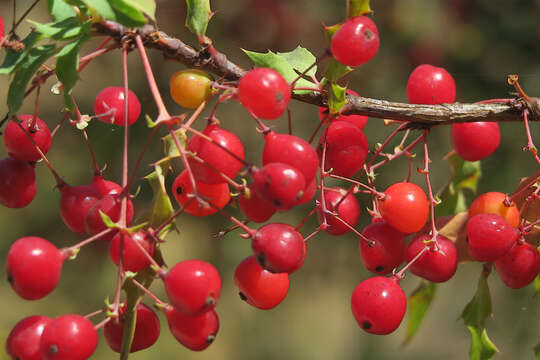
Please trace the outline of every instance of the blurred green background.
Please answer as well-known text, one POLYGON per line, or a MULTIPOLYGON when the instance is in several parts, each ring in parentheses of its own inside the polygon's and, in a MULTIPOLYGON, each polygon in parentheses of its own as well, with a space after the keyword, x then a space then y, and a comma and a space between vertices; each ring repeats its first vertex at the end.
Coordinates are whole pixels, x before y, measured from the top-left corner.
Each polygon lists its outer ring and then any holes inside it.
MULTIPOLYGON (((320 235, 311 240, 305 266, 292 276, 289 294, 280 306, 270 311, 257 310, 240 301, 232 278, 235 266, 251 253, 250 242, 231 233, 219 240, 212 235, 230 224, 222 215, 200 220, 186 215, 178 219, 180 234, 170 234, 162 248, 168 265, 191 257, 210 261, 219 269, 223 280, 222 296, 217 308, 221 327, 215 343, 202 353, 189 352, 174 340, 162 315, 162 334, 156 345, 149 349, 132 355, 133 359, 376 359, 463 359, 467 357, 471 337, 459 317, 464 306, 473 295, 481 266, 474 263, 461 264, 455 277, 441 287, 415 340, 403 348, 404 324, 392 335, 381 337, 365 334, 357 325, 350 311, 350 296, 356 284, 371 275, 363 268, 358 251, 358 239, 351 235, 336 237, 320 235)), ((410 72, 417 64, 428 63, 446 67, 456 80, 459 102, 471 102, 491 98, 507 97, 506 74, 517 73, 525 90, 534 95, 540 94, 540 1, 399 0, 373 2, 374 20, 379 28, 381 45, 378 56, 345 79, 349 86, 363 96, 406 102, 405 85, 410 72)), ((346 1, 300 0, 212 0, 212 9, 218 11, 207 30, 216 47, 234 61, 247 68, 251 64, 239 48, 257 51, 290 51, 300 43, 317 55, 322 53, 326 46, 321 24, 332 24, 343 20, 346 1)), ((52 317, 71 312, 86 314, 102 307, 104 299, 113 296, 116 268, 109 259, 107 245, 98 243, 82 250, 77 260, 65 263, 59 287, 45 299, 31 302, 18 299, 6 281, 0 282, 0 339, 3 343, 14 324, 25 316, 40 314, 52 317)), ((538 323, 539 307, 531 287, 519 290, 506 289, 494 272, 489 281, 492 289, 494 316, 487 321, 488 334, 502 352, 497 358, 527 359, 533 357, 532 347, 540 340, 538 323)), ((68 230, 58 215, 59 194, 47 169, 41 165, 37 167, 38 194, 32 204, 21 210, 0 209, 0 257, 2 261, 0 277, 6 278, 4 263, 10 244, 19 237, 33 235, 45 237, 60 247, 72 245, 83 239, 68 230)), ((526 144, 524 128, 518 124, 501 124, 502 142, 495 154, 484 161, 479 191, 512 192, 521 178, 530 175, 537 167, 531 156, 520 149, 526 144)), ((54 141, 48 158, 70 185, 89 183, 92 172, 89 155, 79 131, 70 126, 63 126, 54 141)), ((121 85, 120 52, 112 52, 95 61, 84 71, 74 92, 82 111, 91 114, 95 95, 106 86, 121 85)), ((88 131, 100 165, 107 165, 105 177, 119 181, 122 131, 97 121, 89 126, 88 131)), ((238 103, 232 102, 219 107, 217 114, 225 128, 236 132, 245 144, 248 160, 259 163, 263 141, 246 112, 238 103)), ((185 4, 182 0, 158 0, 158 22, 161 30, 195 44, 195 39, 184 26, 185 4)), ((443 187, 449 177, 448 166, 442 158, 451 149, 448 127, 434 129, 430 137, 434 189, 443 187)), ((139 95, 145 113, 155 117, 156 113, 136 52, 129 57, 130 87, 139 95)), ((160 54, 150 51, 151 61, 160 87, 170 111, 178 114, 185 111, 172 102, 168 94, 168 79, 172 73, 183 68, 181 64, 163 61, 160 54)), ((309 105, 292 102, 294 134, 308 137, 318 124, 317 109, 309 105)), ((42 93, 39 115, 53 128, 61 118, 62 99, 47 91, 54 82, 50 80, 42 93)), ((380 189, 407 176, 407 162, 403 159, 382 169, 376 186, 380 189)), ((140 179, 140 195, 135 199, 136 219, 145 219, 151 198, 151 188, 140 179)), ((371 118, 365 130, 371 146, 382 141, 392 129, 371 118)), ((142 117, 132 128, 131 158, 135 157, 149 132, 142 117)), ((311 208, 306 205, 293 212, 276 215, 272 220, 298 224, 311 208)), ((94 359, 112 359, 116 357, 101 337, 94 359)), ((38 21, 47 22, 46 1, 42 1, 28 18, 38 21)), ((0 14, 10 29, 12 1, 0 2, 0 14)), ((158 139, 145 157, 145 165, 158 159, 162 150, 158 139)), ((402 283, 408 294, 420 283, 420 279, 409 275, 402 283)), ((316 227, 316 219, 310 219, 301 230, 305 236, 316 227)), ((9 78, 1 77, 0 98, 5 99, 9 78)), ((151 290, 166 301, 161 284, 157 280, 151 290)), ((270 123, 278 130, 287 130, 284 118, 270 123)), ((15 0, 20 13, 30 5, 30 0, 15 0)), ((540 145, 540 124, 534 124, 531 131, 540 145)), ((361 229, 370 221, 365 211, 357 229, 361 229)), ((34 99, 30 96, 23 111, 32 112, 34 99)), ((23 37, 30 27, 25 23, 17 31, 23 37)), ((84 54, 99 44, 97 39, 87 45, 84 54)), ((423 178, 415 173, 412 180, 423 186, 423 178)), ((150 171, 144 165, 139 172, 141 177, 150 171)), ((360 198, 364 207, 369 206, 369 198, 360 198)), ((2 100, 0 115, 8 110, 2 100)), ((202 118, 196 126, 201 129, 205 123, 202 118)), ((8 359, 2 348, 0 359, 8 359)), ((5 157, 5 150, 0 146, 0 156, 5 157)), ((414 165, 420 167, 420 155, 414 165)))

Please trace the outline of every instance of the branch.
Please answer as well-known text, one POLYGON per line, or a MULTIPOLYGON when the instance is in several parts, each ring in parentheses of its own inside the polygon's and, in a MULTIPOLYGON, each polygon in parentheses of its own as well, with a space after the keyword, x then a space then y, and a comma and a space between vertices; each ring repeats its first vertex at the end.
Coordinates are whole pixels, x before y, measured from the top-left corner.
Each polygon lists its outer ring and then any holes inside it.
MULTIPOLYGON (((356 114, 385 119, 411 122, 412 127, 422 127, 464 122, 490 121, 499 122, 523 122, 522 112, 526 106, 530 109, 530 121, 540 121, 540 112, 530 108, 528 104, 518 99, 507 103, 490 103, 478 104, 459 103, 436 105, 421 105, 393 102, 348 95, 346 104, 342 112, 346 114, 356 114)), ((166 34, 149 25, 135 31, 112 21, 105 21, 94 25, 94 30, 99 34, 110 36, 119 42, 126 36, 140 35, 145 46, 160 51, 166 59, 179 61, 189 67, 200 68, 217 75, 229 81, 238 81, 246 71, 228 59, 224 54, 219 52, 211 45, 199 51, 181 41, 166 34)), ((293 94, 293 98, 299 101, 320 106, 327 105, 326 94, 313 92, 308 94, 293 94)))

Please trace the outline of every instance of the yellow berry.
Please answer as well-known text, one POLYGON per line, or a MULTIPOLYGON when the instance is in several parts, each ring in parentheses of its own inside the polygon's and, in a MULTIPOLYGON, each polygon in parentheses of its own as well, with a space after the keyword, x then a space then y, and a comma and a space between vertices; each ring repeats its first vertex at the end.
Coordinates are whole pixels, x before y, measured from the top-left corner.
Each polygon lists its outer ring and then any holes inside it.
POLYGON ((209 75, 202 71, 190 69, 179 71, 172 75, 170 82, 170 89, 171 95, 175 102, 181 106, 186 108, 195 109, 212 94, 211 83, 213 80, 209 75))

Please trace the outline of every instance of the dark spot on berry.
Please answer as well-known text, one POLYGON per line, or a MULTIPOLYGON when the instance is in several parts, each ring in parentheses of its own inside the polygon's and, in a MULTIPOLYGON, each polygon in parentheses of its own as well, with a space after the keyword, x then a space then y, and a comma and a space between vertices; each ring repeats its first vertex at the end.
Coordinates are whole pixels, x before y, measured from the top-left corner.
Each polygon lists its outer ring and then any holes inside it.
POLYGON ((281 92, 277 92, 275 97, 277 102, 282 102, 284 98, 283 94, 281 92))
POLYGON ((247 297, 241 292, 238 293, 240 298, 242 299, 240 300, 247 301, 247 297))
POLYGON ((14 280, 12 275, 10 274, 8 274, 7 279, 10 284, 13 284, 14 280))
POLYGON ((364 321, 363 323, 362 321, 362 326, 365 330, 369 330, 372 326, 372 324, 368 321, 364 321))
POLYGON ((372 40, 375 36, 375 35, 370 29, 366 29, 364 32, 365 39, 368 40, 372 40))
POLYGON ((59 350, 58 351, 58 347, 55 343, 54 345, 51 345, 48 350, 49 354, 57 354, 59 350))
POLYGON ((301 199, 304 193, 304 191, 302 190, 300 191, 299 191, 296 197, 296 199, 297 201, 301 199))
POLYGON ((281 202, 278 200, 276 198, 273 202, 275 206, 279 208, 280 206, 281 208, 281 202))
POLYGON ((378 266, 375 268, 376 272, 382 272, 384 270, 384 266, 378 265, 380 266, 378 266))
POLYGON ((211 344, 215 339, 216 338, 215 334, 212 334, 208 336, 206 340, 207 345, 208 344, 211 344))
POLYGON ((182 195, 183 194, 183 190, 181 186, 180 186, 176 189, 176 193, 179 195, 182 195))
POLYGON ((214 297, 212 296, 208 296, 206 300, 205 305, 208 307, 215 305, 216 302, 214 297))

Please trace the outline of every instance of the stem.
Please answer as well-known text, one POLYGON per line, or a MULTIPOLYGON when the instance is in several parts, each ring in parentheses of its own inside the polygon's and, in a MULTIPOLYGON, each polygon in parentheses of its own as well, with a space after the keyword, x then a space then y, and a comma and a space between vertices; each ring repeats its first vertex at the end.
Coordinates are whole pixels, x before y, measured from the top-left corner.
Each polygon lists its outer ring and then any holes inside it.
POLYGON ((131 281, 134 285, 138 287, 142 292, 148 296, 157 304, 161 307, 165 308, 168 304, 162 301, 154 294, 140 283, 132 277, 131 281))
POLYGON ((73 255, 75 251, 97 240, 114 230, 110 228, 109 228, 102 231, 97 234, 90 237, 80 242, 79 243, 67 248, 64 248, 63 251, 69 256, 73 255))
POLYGON ((416 256, 399 271, 393 276, 399 280, 401 280, 403 277, 404 272, 408 270, 408 268, 418 260, 429 248, 426 245, 416 256))
POLYGON ((316 235, 322 230, 320 226, 316 228, 316 230, 304 238, 304 242, 306 242, 312 238, 316 235))
POLYGON ((371 166, 370 170, 372 171, 385 164, 391 161, 408 153, 422 140, 425 135, 423 134, 422 134, 406 147, 406 148, 399 152, 391 155, 388 158, 381 161, 371 166))
MULTIPOLYGON (((20 24, 33 9, 39 2, 41 0, 35 0, 32 4, 24 13, 18 20, 19 21, 15 22, 10 32, 10 34, 14 34, 16 29, 20 24)), ((16 5, 17 0, 14 0, 14 15, 16 11, 16 5)), ((12 19, 15 19, 15 15, 14 18, 12 19)))
POLYGON ((534 145, 530 130, 528 118, 528 113, 529 111, 525 109, 523 112, 524 126, 525 124, 526 134, 528 142, 526 149, 531 152, 537 163, 540 165, 540 159, 538 155, 538 151, 535 145, 534 145))
POLYGON ((295 229, 297 232, 301 228, 310 217, 314 215, 316 211, 316 207, 309 212, 295 229))
MULTIPOLYGON (((367 168, 370 168, 374 161, 377 157, 384 149, 395 136, 400 131, 406 126, 409 124, 407 123, 403 123, 394 130, 385 140, 381 146, 377 149, 367 165, 367 168)), ((406 137, 405 135, 404 140, 406 137)), ((402 142, 404 141, 403 139, 402 142)))
POLYGON ((428 147, 427 142, 427 134, 429 133, 429 129, 424 132, 424 137, 423 141, 424 147, 424 168, 421 172, 424 174, 427 187, 430 205, 430 212, 432 235, 432 239, 437 245, 437 240, 438 232, 435 223, 435 218, 434 207, 436 203, 433 195, 432 188, 430 180, 429 172, 429 164, 431 161, 429 157, 428 147))
POLYGON ((152 93, 155 102, 158 109, 158 117, 157 122, 167 120, 171 118, 166 108, 162 98, 150 65, 143 42, 140 35, 136 35, 135 39, 140 55, 146 75, 148 84, 152 93))

